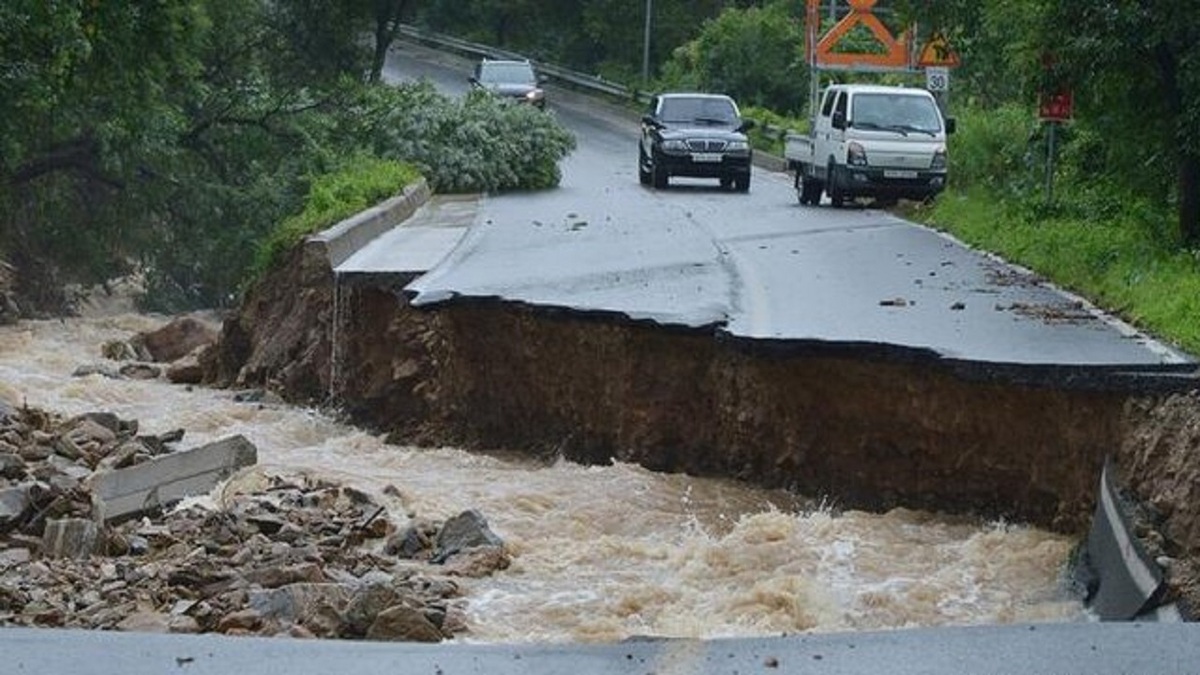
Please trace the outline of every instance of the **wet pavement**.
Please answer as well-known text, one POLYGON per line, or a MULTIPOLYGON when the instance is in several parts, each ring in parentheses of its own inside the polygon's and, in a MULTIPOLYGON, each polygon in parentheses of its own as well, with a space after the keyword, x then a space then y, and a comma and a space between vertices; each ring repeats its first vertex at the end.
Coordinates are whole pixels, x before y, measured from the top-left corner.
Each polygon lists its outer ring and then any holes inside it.
POLYGON ((285 673, 292 675, 326 675, 330 673, 451 675, 474 674, 503 675, 619 674, 726 675, 757 673, 808 673, 814 675, 862 675, 886 672, 893 675, 957 675, 982 672, 990 675, 1143 673, 1170 674, 1194 673, 1200 658, 1197 624, 1110 623, 1031 625, 787 636, 775 638, 710 640, 638 640, 606 645, 440 645, 244 637, 163 635, 14 628, 0 632, 0 644, 9 672, 37 675, 61 674, 85 675, 186 673, 190 675, 285 673))
MULTIPOLYGON (((464 299, 495 299, 690 328, 706 328, 746 340, 901 351, 954 361, 1023 366, 1056 366, 1184 373, 1195 372, 1194 358, 1153 338, 1028 272, 972 249, 943 234, 876 209, 800 206, 789 174, 756 168, 750 194, 721 191, 715 180, 673 178, 666 191, 639 185, 636 170, 638 127, 635 112, 566 91, 553 90, 548 110, 576 134, 578 149, 562 163, 563 179, 557 190, 461 197, 450 210, 439 196, 406 224, 373 242, 337 269, 339 273, 426 272, 406 287, 417 307, 464 299)), ((450 94, 465 90, 465 77, 449 66, 400 55, 396 55, 391 77, 432 80, 450 94)))
POLYGON ((725 192, 713 181, 674 178, 666 191, 640 186, 636 173, 636 124, 619 115, 597 116, 593 107, 574 108, 567 96, 552 98, 552 111, 577 134, 579 147, 564 163, 561 187, 552 190, 471 197, 449 209, 436 198, 407 224, 376 240, 337 269, 341 274, 428 271, 407 287, 418 307, 460 299, 496 299, 587 313, 612 314, 668 326, 707 327, 744 339, 913 350, 939 358, 1000 364, 1124 367, 1153 371, 1191 371, 1193 358, 1142 333, 1024 270, 967 247, 946 235, 875 209, 799 206, 788 175, 756 168, 750 194, 725 192))

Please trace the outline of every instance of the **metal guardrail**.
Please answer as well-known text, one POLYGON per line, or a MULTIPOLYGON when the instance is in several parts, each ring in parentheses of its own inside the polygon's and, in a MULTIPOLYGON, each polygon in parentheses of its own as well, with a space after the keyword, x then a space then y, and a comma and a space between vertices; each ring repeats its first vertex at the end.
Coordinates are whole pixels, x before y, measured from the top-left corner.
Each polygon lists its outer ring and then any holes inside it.
MULTIPOLYGON (((538 72, 559 82, 576 88, 625 100, 638 101, 645 98, 645 93, 616 82, 597 76, 587 75, 558 66, 529 59, 535 66, 538 72)), ((414 26, 402 25, 399 29, 399 33, 412 40, 438 49, 476 58, 516 59, 523 60, 529 58, 524 55, 423 30, 414 26)))

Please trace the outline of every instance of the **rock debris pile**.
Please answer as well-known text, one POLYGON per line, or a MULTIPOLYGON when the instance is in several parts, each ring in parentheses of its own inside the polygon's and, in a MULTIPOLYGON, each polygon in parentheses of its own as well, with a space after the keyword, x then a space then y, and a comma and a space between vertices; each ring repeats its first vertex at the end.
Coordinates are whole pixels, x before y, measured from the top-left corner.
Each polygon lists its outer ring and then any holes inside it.
POLYGON ((213 633, 436 642, 467 631, 460 580, 468 576, 484 576, 509 566, 507 549, 478 512, 470 511, 440 523, 408 513, 391 513, 385 504, 404 501, 398 489, 390 487, 377 497, 348 486, 309 475, 269 475, 251 466, 221 485, 220 495, 181 502, 173 509, 155 505, 120 520, 104 521, 94 487, 99 478, 181 452, 171 446, 182 438, 182 430, 159 436, 137 435, 137 423, 102 412, 65 419, 37 410, 0 406, 0 624, 185 633, 213 633))

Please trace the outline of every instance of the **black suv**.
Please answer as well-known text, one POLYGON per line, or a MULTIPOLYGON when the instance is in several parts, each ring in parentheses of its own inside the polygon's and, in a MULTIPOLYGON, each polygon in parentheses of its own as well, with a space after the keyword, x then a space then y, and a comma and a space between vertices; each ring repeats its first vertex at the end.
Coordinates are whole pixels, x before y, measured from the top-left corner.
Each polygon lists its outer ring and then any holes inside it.
POLYGON ((726 95, 695 93, 663 93, 652 98, 647 112, 642 118, 642 135, 639 147, 638 170, 640 183, 660 189, 667 187, 671 176, 718 178, 723 188, 746 192, 750 189, 752 151, 745 132, 754 126, 753 120, 743 120, 735 102, 726 95))
POLYGON ((529 60, 497 60, 485 58, 476 65, 473 74, 469 79, 473 86, 485 90, 506 100, 533 105, 544 109, 546 100, 545 93, 541 86, 544 79, 538 75, 529 60))

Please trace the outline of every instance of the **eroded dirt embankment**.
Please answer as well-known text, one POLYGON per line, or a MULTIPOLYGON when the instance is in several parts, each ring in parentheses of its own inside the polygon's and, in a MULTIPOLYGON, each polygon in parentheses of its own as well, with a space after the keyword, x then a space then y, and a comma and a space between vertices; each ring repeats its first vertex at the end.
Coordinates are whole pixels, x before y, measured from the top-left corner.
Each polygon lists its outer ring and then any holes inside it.
POLYGON ((335 281, 328 270, 298 254, 293 264, 258 288, 225 327, 221 345, 207 357, 208 381, 218 384, 269 385, 297 403, 335 402, 357 423, 389 432, 395 441, 558 454, 583 462, 630 461, 661 470, 736 477, 768 486, 785 486, 843 507, 878 509, 900 506, 1001 517, 1082 535, 1091 519, 1100 471, 1106 456, 1113 455, 1134 495, 1154 506, 1154 523, 1162 533, 1161 554, 1179 558, 1170 571, 1175 593, 1196 594, 1190 561, 1200 559, 1200 472, 1200 407, 1194 397, 1148 397, 1109 387, 1022 383, 1011 378, 971 377, 947 365, 779 348, 764 349, 722 339, 709 332, 690 332, 495 302, 462 303, 425 310, 411 308, 400 291, 407 279, 335 281))

